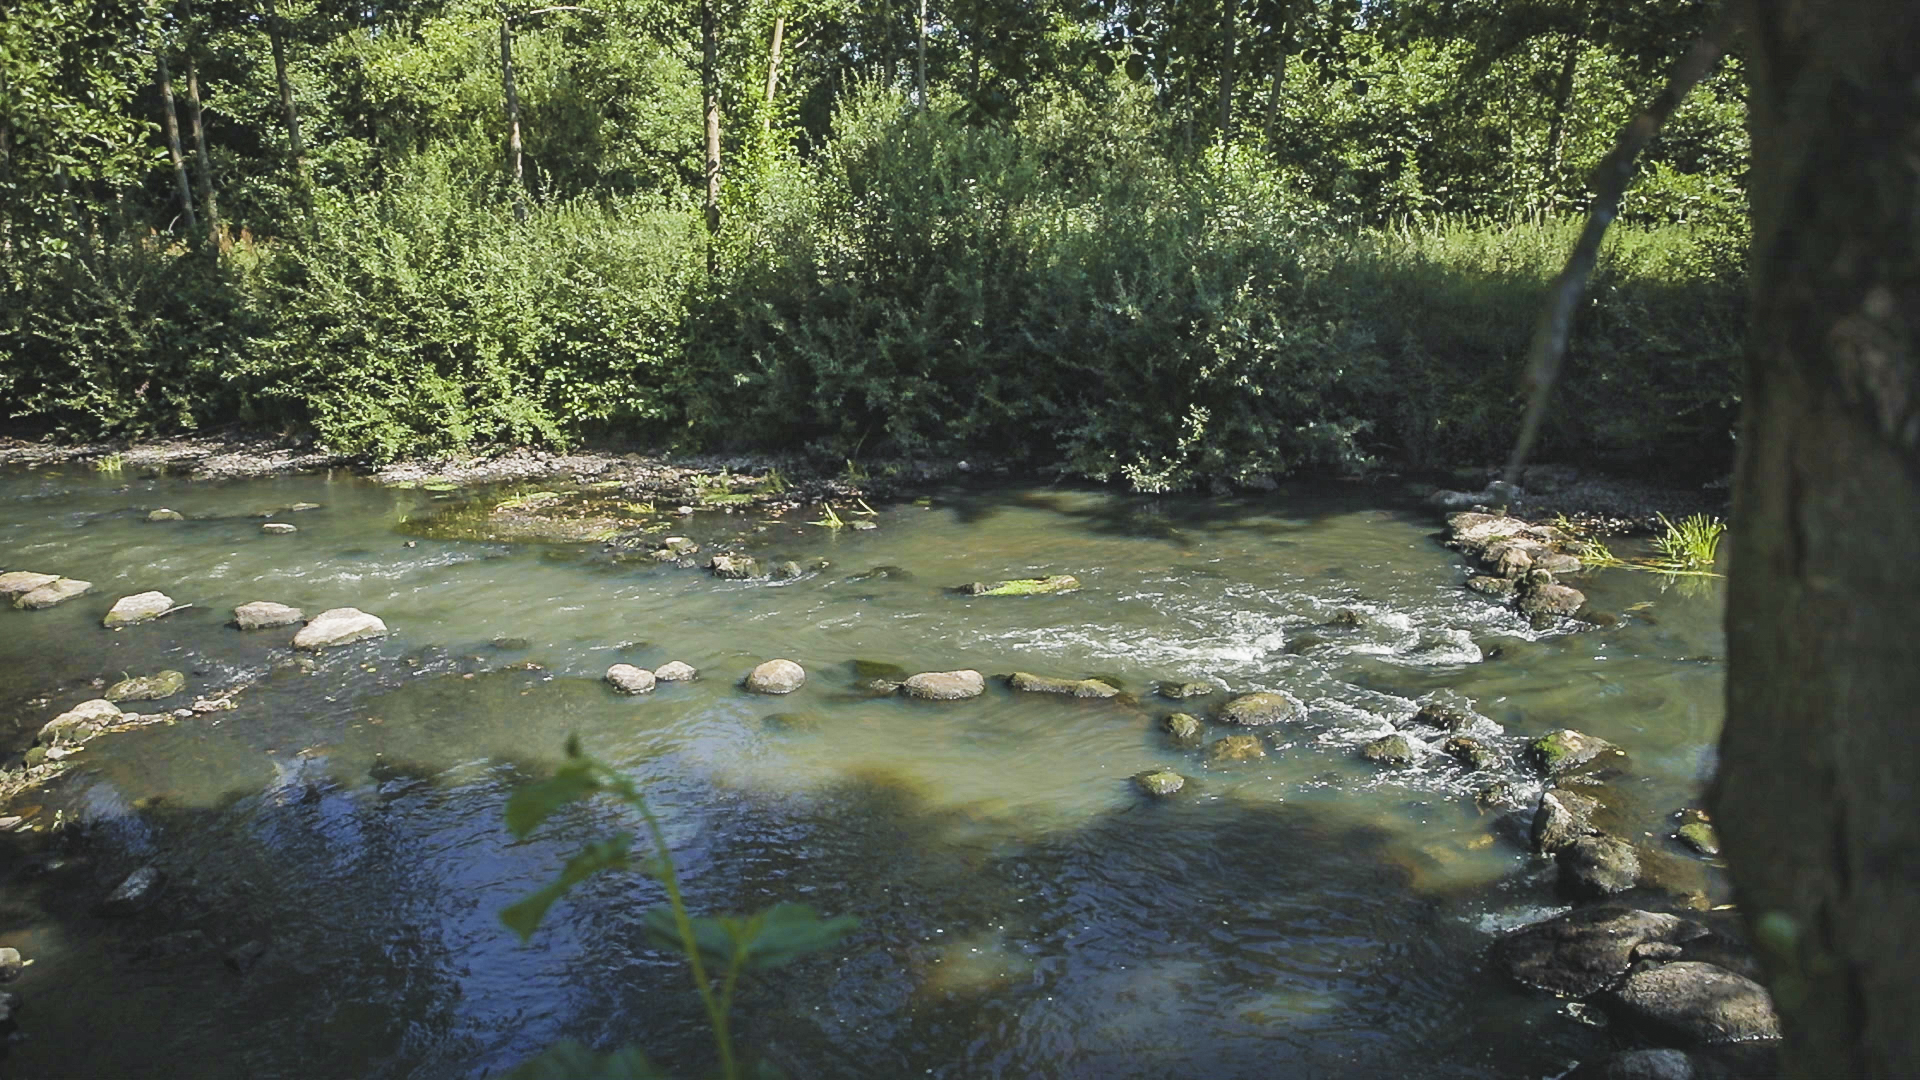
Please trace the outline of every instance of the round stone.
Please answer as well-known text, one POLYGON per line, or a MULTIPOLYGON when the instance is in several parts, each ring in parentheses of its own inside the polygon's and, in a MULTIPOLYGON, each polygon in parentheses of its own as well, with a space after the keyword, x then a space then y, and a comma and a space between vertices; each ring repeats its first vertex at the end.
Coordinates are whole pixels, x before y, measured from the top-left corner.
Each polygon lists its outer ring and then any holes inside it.
POLYGON ((755 667, 746 678, 745 686, 750 691, 767 694, 788 694, 798 689, 806 682, 806 671, 798 664, 788 659, 773 659, 765 662, 755 667))

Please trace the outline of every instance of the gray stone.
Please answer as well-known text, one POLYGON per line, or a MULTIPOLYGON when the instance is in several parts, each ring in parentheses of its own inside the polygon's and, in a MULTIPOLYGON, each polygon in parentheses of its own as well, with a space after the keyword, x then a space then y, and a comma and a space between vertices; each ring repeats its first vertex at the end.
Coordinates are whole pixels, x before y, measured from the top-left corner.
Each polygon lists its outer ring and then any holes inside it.
POLYGON ((713 556, 710 560, 708 568, 715 577, 732 580, 748 579, 757 575, 758 565, 754 559, 744 556, 722 554, 713 556))
POLYGON ((1454 736, 1443 743, 1441 750, 1469 771, 1480 771, 1494 769, 1500 765, 1501 758, 1499 753, 1479 740, 1469 736, 1454 736))
POLYGON ((251 630, 273 628, 300 623, 305 615, 300 609, 273 602, 255 601, 234 608, 235 621, 241 630, 251 630))
POLYGON ((1172 770, 1160 769, 1140 773, 1133 778, 1143 792, 1151 796, 1164 797, 1178 793, 1186 784, 1185 778, 1172 770))
POLYGON ((1532 616, 1572 616, 1585 604, 1586 599, 1583 593, 1571 587, 1551 582, 1540 584, 1531 584, 1521 594, 1518 604, 1520 612, 1532 616))
POLYGON ((35 610, 51 607, 88 592, 92 586, 90 582, 66 578, 61 578, 19 596, 12 602, 16 609, 35 610))
POLYGON ((1451 514, 1447 519, 1450 542, 1460 548, 1477 554, 1501 540, 1526 535, 1532 526, 1524 520, 1504 515, 1468 512, 1451 514))
POLYGON ((1224 722, 1248 726, 1265 725, 1298 718, 1301 708, 1290 696, 1278 693, 1263 692, 1243 695, 1230 700, 1219 709, 1218 718, 1224 722))
POLYGON ((1411 743, 1404 735, 1392 734, 1375 739, 1365 744, 1360 751, 1362 757, 1369 761, 1383 766, 1398 767, 1409 765, 1413 762, 1415 754, 1411 743))
POLYGON ((133 871, 120 884, 100 905, 100 914, 112 916, 126 916, 135 914, 151 905, 158 895, 165 876, 156 866, 148 865, 133 871))
POLYGON ((172 598, 158 591, 149 591, 124 597, 115 602, 103 619, 103 625, 111 629, 155 619, 175 607, 172 598))
POLYGON ((1707 927, 1671 914, 1643 911, 1615 904, 1579 908, 1559 916, 1531 924, 1494 941, 1490 958, 1495 966, 1523 985, 1571 997, 1583 997, 1617 984, 1646 947, 1681 944, 1707 935, 1707 927))
POLYGON ((1579 793, 1562 789, 1550 789, 1542 793, 1532 822, 1531 843, 1534 851, 1541 854, 1555 854, 1580 838, 1592 834, 1591 818, 1600 805, 1597 800, 1579 793))
POLYGON ((42 726, 36 738, 37 743, 44 746, 72 745, 85 741, 104 727, 119 722, 123 714, 121 710, 111 702, 103 698, 86 701, 57 716, 42 726))
POLYGON ((1204 732, 1202 722, 1197 718, 1187 713, 1173 713, 1164 720, 1164 726, 1176 744, 1182 746, 1197 746, 1202 740, 1204 732))
POLYGON ((17 949, 10 947, 0 948, 0 984, 9 983, 15 981, 25 968, 26 964, 22 956, 17 949))
POLYGON ((655 689, 656 677, 654 673, 633 665, 621 663, 610 666, 604 674, 604 679, 620 692, 627 694, 644 694, 655 689))
POLYGON ((1570 554, 1550 551, 1534 557, 1533 567, 1557 575, 1579 573, 1584 567, 1579 558, 1570 554))
POLYGON ((1712 964, 1690 960, 1637 967, 1607 999, 1608 1009, 1628 1025, 1652 1037, 1691 1045, 1741 1042, 1782 1037, 1777 1014, 1767 990, 1757 982, 1712 964))
POLYGON ((777 580, 792 580, 803 576, 804 572, 797 562, 789 560, 781 562, 775 564, 772 570, 772 577, 777 580))
POLYGON ((261 531, 266 534, 273 535, 285 535, 297 532, 297 527, 289 523, 273 522, 267 522, 261 526, 261 531))
POLYGON ((164 670, 151 676, 128 678, 112 685, 105 692, 105 699, 112 702, 158 700, 173 696, 185 688, 186 676, 177 670, 164 670))
POLYGON ((693 680, 697 675, 697 669, 681 661, 675 660, 662 665, 654 670, 653 674, 656 680, 664 682, 693 680))
POLYGON ((230 969, 241 975, 247 974, 268 952, 268 946, 260 941, 251 939, 235 946, 223 956, 223 963, 230 969))
POLYGON ((184 516, 178 512, 167 508, 158 508, 153 510, 145 517, 148 522, 164 522, 184 520, 184 516))
POLYGON ((1104 699, 1119 696, 1120 690, 1097 679, 1070 680, 1039 676, 1023 672, 1015 672, 1008 678, 1008 685, 1016 691, 1063 694, 1079 698, 1104 699))
POLYGON ((1618 748, 1605 740, 1571 729, 1559 729, 1533 740, 1528 747, 1528 759, 1545 775, 1559 775, 1592 762, 1606 755, 1616 755, 1620 753, 1618 748))
POLYGON ((1445 701, 1430 701, 1423 704, 1410 719, 1412 723, 1453 733, 1464 731, 1475 723, 1476 718, 1470 710, 1460 705, 1445 701))
POLYGON ((1208 746, 1206 753, 1206 764, 1213 766, 1237 763, 1265 758, 1268 752, 1260 737, 1253 735, 1233 735, 1217 740, 1208 746))
POLYGON ((1633 847, 1620 839, 1601 835, 1576 837, 1556 853, 1562 887, 1577 897, 1592 899, 1606 897, 1628 890, 1638 883, 1641 867, 1633 847))
POLYGON ((919 699, 941 701, 966 699, 980 696, 985 690, 985 677, 977 670, 963 669, 943 672, 925 672, 913 675, 902 682, 900 690, 908 696, 919 699))
POLYGON ((1686 1053, 1672 1049, 1642 1049, 1616 1053, 1598 1061, 1584 1063, 1566 1076, 1563 1080, 1705 1080, 1705 1076, 1686 1053))
POLYGON ((1185 700, 1191 698, 1208 696, 1216 692, 1218 688, 1211 683, 1200 681, 1190 681, 1179 683, 1162 683, 1157 688, 1157 692, 1160 696, 1173 700, 1185 700))
POLYGON ((787 694, 799 689, 806 682, 806 673, 800 665, 788 659, 773 659, 765 662, 755 667, 746 678, 745 685, 748 690, 758 693, 771 694, 787 694))
POLYGON ((0 574, 0 598, 11 600, 59 581, 60 575, 21 571, 12 571, 0 574))
POLYGON ((1517 587, 1512 580, 1490 575, 1477 575, 1468 579, 1465 586, 1471 590, 1496 599, 1507 599, 1514 595, 1517 587))
POLYGON ((384 622, 377 617, 354 608, 336 608, 321 613, 299 631, 291 641, 294 648, 315 650, 342 645, 384 635, 387 631, 384 622))

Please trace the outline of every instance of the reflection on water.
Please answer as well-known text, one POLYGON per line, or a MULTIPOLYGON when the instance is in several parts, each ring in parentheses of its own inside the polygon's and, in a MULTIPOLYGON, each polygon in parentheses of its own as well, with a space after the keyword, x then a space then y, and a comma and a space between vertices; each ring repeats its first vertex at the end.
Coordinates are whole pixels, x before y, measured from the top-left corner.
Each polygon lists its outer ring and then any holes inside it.
POLYGON ((197 693, 252 679, 236 710, 101 738, 47 802, 90 823, 87 846, 8 867, 5 939, 38 960, 18 987, 30 1004, 8 1066, 27 1076, 477 1076, 506 1068, 561 1036, 610 1046, 634 1040, 690 1073, 705 1065, 706 1037, 682 968, 644 946, 639 921, 659 889, 640 877, 598 879, 575 893, 527 948, 499 926, 497 910, 547 879, 573 843, 627 826, 610 807, 576 807, 523 844, 508 840, 498 814, 511 785, 552 766, 568 733, 646 779, 698 908, 743 910, 790 898, 864 919, 844 946, 748 986, 740 1003, 745 1038, 799 1077, 1549 1076, 1605 1038, 1479 970, 1488 934, 1555 902, 1539 868, 1473 806, 1474 775, 1437 753, 1384 773, 1354 754, 1436 691, 1466 696, 1496 748, 1569 724, 1625 745, 1634 836, 1694 798, 1720 718, 1719 598, 1663 594, 1652 576, 1612 572, 1581 583, 1597 608, 1632 614, 1608 631, 1543 632, 1467 593, 1428 516, 1377 490, 1303 487, 1248 500, 1144 500, 1078 490, 953 491, 883 513, 859 534, 705 512, 674 527, 708 541, 738 534, 764 557, 831 564, 790 582, 724 582, 591 546, 434 540, 417 522, 459 499, 380 488, 344 475, 212 485, 44 470, 0 475, 0 568, 38 568, 93 580, 93 594, 45 613, 0 612, 0 697, 25 741, 52 713, 94 693, 88 680, 178 667, 197 693), (1306 707, 1263 761, 1217 771, 1165 741, 1155 683, 1189 679, 1290 693, 1306 707), (1116 679, 1133 696, 1107 703, 1008 692, 941 705, 862 694, 852 662, 1116 679), (241 633, 222 624, 233 605, 257 599, 377 612, 393 633, 295 666, 283 632, 241 633), (100 920, 87 910, 122 874, 152 860, 170 875, 162 901, 134 920, 100 920), (945 585, 1063 571, 1081 578, 1080 593, 1040 598, 962 598, 945 585), (113 598, 152 587, 194 606, 159 623, 108 633, 97 622, 113 598), (619 698, 597 680, 611 662, 699 666, 700 680, 619 698), (789 698, 755 698, 735 686, 748 667, 776 655, 806 664, 811 681, 789 698), (1154 766, 1188 775, 1187 793, 1145 803, 1128 778, 1154 766), (314 501, 291 536, 263 536, 257 511, 314 501), (269 946, 243 975, 221 956, 246 941, 269 946), (148 524, 145 511, 164 504, 189 520, 148 524))

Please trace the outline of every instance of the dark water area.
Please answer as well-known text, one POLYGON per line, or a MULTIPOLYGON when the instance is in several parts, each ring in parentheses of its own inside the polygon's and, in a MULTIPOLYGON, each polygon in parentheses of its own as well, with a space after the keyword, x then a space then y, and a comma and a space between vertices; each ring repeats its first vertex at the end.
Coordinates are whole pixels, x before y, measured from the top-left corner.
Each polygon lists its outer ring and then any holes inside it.
POLYGON ((500 1074, 561 1037, 609 1048, 631 1042, 691 1076, 710 1066, 708 1037, 683 965, 648 945, 640 920, 664 896, 641 875, 603 875, 569 895, 527 946, 499 923, 498 911, 550 879, 578 843, 636 825, 611 805, 575 806, 520 843, 505 832, 500 811, 513 786, 553 768, 569 735, 645 782, 697 911, 749 910, 789 899, 863 920, 844 943, 745 986, 736 1015, 742 1044, 802 1077, 1548 1077, 1611 1046, 1611 1035, 1483 966, 1494 935, 1562 908, 1549 863, 1530 855, 1472 793, 1490 779, 1537 791, 1517 752, 1526 739, 1569 725, 1623 746, 1624 827, 1676 892, 1719 903, 1724 880, 1666 839, 1671 811, 1697 802, 1722 714, 1723 649, 1717 584, 1682 591, 1649 574, 1602 571, 1579 584, 1617 626, 1538 628, 1462 588, 1462 561, 1437 543, 1437 519, 1390 488, 1298 485, 1253 498, 1146 498, 1073 488, 955 489, 880 511, 864 533, 706 510, 662 525, 813 568, 795 580, 723 581, 597 545, 438 539, 420 524, 460 507, 468 493, 395 490, 343 473, 215 484, 64 468, 0 473, 0 566, 87 578, 93 592, 45 612, 0 611, 0 738, 17 754, 44 722, 124 675, 178 668, 190 685, 168 708, 246 681, 233 709, 98 737, 52 785, 21 797, 66 834, 1 837, 0 940, 35 961, 13 988, 26 1002, 0 1072, 21 1077, 474 1077, 500 1074), (1305 707, 1263 761, 1217 769, 1166 739, 1160 719, 1250 690, 1284 690, 1305 707), (861 695, 852 662, 1115 679, 1137 702, 1080 701, 992 686, 982 698, 945 704, 861 695), (1355 753, 1436 694, 1471 702, 1481 734, 1510 764, 1470 774, 1439 752, 1385 771, 1355 753), (288 629, 244 633, 226 624, 235 605, 256 599, 375 612, 390 634, 299 661, 288 629), (92 909, 129 870, 152 863, 168 875, 159 901, 133 918, 104 919, 92 909), (700 679, 625 698, 599 680, 612 662, 653 667, 676 658, 702 669, 700 679), (1031 598, 958 597, 949 585, 1047 573, 1076 574, 1080 592, 1031 598), (108 632, 99 621, 113 599, 150 588, 193 606, 155 622, 108 632), (781 699, 746 694, 740 676, 776 655, 805 665, 808 685, 781 699), (1183 706, 1152 695, 1159 680, 1209 679, 1224 692, 1183 706), (1147 800, 1129 778, 1157 766, 1190 778, 1175 798, 1147 800), (297 534, 262 535, 260 515, 306 501, 318 509, 277 513, 297 534), (243 974, 221 958, 248 941, 267 949, 243 974), (146 522, 163 505, 187 520, 146 522))

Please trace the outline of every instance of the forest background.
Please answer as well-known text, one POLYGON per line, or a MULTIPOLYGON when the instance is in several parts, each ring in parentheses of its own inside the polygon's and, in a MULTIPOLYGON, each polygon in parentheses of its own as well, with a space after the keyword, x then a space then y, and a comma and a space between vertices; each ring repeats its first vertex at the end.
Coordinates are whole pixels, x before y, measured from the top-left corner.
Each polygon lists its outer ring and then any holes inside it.
MULTIPOLYGON (((465 0, 9 0, 0 27, 0 415, 28 433, 92 440, 242 424, 378 459, 505 444, 622 440, 678 448, 802 448, 827 460, 978 452, 1152 491, 1389 461, 1421 468, 1503 459, 1525 405, 1524 353, 1543 294, 1577 235, 1591 170, 1711 14, 1698 0, 1037 0, 595 0, 556 6, 465 0)), ((1540 458, 1717 480, 1730 470, 1744 333, 1748 224, 1745 78, 1736 46, 1645 154, 1579 319, 1540 458)))

